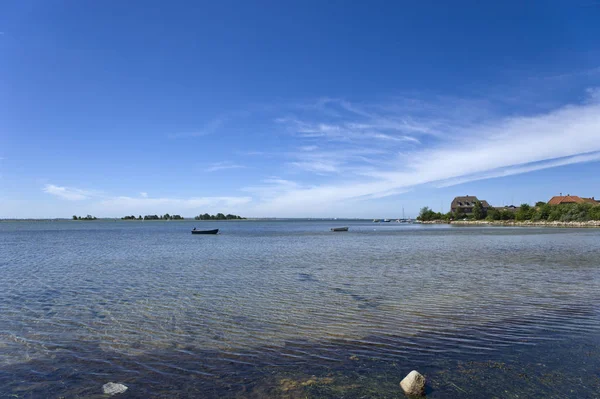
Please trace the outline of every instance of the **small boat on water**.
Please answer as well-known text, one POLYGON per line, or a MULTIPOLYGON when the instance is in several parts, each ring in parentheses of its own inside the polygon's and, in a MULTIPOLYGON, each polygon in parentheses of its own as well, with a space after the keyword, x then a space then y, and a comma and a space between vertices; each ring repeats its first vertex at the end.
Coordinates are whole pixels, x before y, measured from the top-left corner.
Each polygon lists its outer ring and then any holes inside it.
POLYGON ((349 228, 347 227, 337 227, 329 229, 333 232, 343 232, 348 231, 349 228))
POLYGON ((219 231, 219 229, 205 230, 196 230, 195 228, 190 232, 193 234, 217 234, 219 231))

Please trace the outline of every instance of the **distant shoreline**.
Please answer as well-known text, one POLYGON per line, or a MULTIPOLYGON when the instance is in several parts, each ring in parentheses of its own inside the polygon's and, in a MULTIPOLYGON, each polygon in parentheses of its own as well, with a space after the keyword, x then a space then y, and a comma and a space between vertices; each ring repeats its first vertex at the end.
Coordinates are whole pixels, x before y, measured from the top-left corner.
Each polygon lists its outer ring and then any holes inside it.
POLYGON ((460 220, 456 221, 450 221, 436 220, 434 221, 425 221, 421 224, 446 224, 470 226, 499 226, 522 227, 555 227, 578 228, 600 228, 600 221, 595 220, 582 222, 561 222, 555 221, 551 222, 545 221, 516 221, 512 220, 504 221, 487 221, 483 220, 473 221, 464 221, 460 220))
POLYGON ((194 222, 200 223, 209 222, 241 222, 264 221, 328 221, 332 222, 351 221, 370 221, 373 219, 341 218, 266 218, 254 218, 232 219, 215 219, 197 220, 190 216, 189 218, 164 220, 165 219, 151 219, 147 220, 112 218, 98 218, 94 220, 74 220, 70 218, 19 218, 21 219, 11 218, 0 219, 0 222, 64 222, 81 223, 106 222, 126 222, 130 223, 135 222, 194 222))

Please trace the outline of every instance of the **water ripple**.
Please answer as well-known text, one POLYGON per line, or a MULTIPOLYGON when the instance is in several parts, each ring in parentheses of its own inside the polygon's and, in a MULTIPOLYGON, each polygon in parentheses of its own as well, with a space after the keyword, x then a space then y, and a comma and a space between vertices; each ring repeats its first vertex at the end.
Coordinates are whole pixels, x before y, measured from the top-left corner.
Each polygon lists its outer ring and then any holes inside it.
POLYGON ((521 234, 521 230, 427 230, 401 229, 372 232, 367 225, 358 225, 345 235, 314 231, 322 225, 311 225, 229 224, 220 237, 191 237, 185 224, 98 223, 90 231, 76 224, 0 226, 0 348, 4 367, 59 356, 90 364, 80 370, 81 375, 104 376, 95 369, 109 365, 134 375, 147 372, 171 378, 185 374, 213 378, 235 368, 288 364, 347 362, 349 352, 381 361, 400 361, 404 359, 463 358, 568 339, 600 330, 600 299, 599 282, 600 236, 599 232, 531 233, 521 234), (172 358, 150 358, 161 351, 189 358, 202 351, 212 353, 194 367, 185 367, 172 358), (123 357, 144 361, 122 362, 123 357))

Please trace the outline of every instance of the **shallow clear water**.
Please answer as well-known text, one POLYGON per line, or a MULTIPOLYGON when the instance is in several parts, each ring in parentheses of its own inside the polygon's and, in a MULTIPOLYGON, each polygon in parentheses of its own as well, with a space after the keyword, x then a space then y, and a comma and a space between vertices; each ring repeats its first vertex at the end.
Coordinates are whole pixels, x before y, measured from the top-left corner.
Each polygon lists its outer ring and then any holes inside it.
POLYGON ((423 226, 349 221, 195 222, 76 222, 1 222, 0 232, 0 397, 101 397, 101 386, 108 381, 121 382, 130 387, 123 397, 402 397, 398 382, 413 368, 427 375, 429 398, 466 397, 598 397, 600 380, 600 230, 532 228, 423 226), (190 235, 191 227, 222 229, 217 236, 190 235), (350 232, 331 233, 329 227, 350 225, 350 232))

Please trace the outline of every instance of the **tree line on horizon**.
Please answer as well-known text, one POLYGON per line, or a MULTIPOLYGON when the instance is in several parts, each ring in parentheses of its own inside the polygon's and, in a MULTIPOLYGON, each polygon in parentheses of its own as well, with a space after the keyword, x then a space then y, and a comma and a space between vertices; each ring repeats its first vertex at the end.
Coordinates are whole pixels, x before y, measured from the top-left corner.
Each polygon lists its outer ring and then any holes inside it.
POLYGON ((96 220, 98 219, 94 216, 88 214, 87 216, 83 217, 75 215, 72 216, 72 220, 96 220))
POLYGON ((194 217, 195 220, 240 220, 245 219, 245 218, 238 215, 229 214, 225 215, 223 213, 219 213, 215 215, 211 215, 207 213, 205 213, 194 217))
POLYGON ((167 214, 161 216, 155 215, 146 215, 142 218, 141 214, 137 218, 133 215, 120 218, 123 220, 184 220, 184 217, 183 217, 179 215, 171 215, 167 213, 167 214))
MULTIPOLYGON (((157 215, 147 215, 143 216, 139 214, 137 218, 135 215, 130 215, 122 217, 121 220, 185 220, 185 218, 180 215, 171 215, 167 213, 161 216, 157 215)), ((193 217, 196 220, 240 220, 247 219, 238 215, 228 214, 219 213, 215 215, 211 215, 207 213, 193 217)), ((83 217, 75 215, 72 216, 72 220, 97 220, 96 217, 88 214, 87 216, 83 217)))
POLYGON ((433 221, 438 220, 445 221, 458 220, 466 218, 470 220, 481 220, 494 221, 513 220, 517 221, 578 222, 583 222, 593 220, 600 220, 600 205, 587 203, 575 204, 567 204, 551 205, 541 201, 536 203, 534 206, 524 203, 516 211, 512 211, 503 209, 490 208, 486 210, 478 200, 473 207, 473 212, 468 215, 458 211, 445 213, 435 212, 428 207, 421 208, 419 215, 417 219, 421 221, 433 221))

